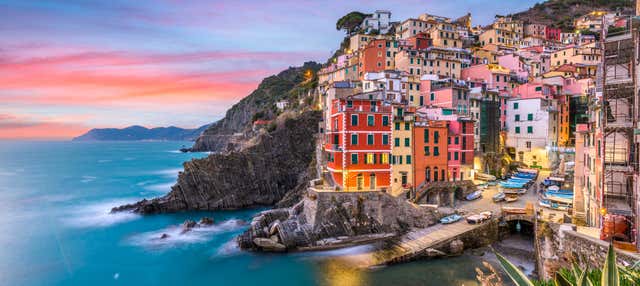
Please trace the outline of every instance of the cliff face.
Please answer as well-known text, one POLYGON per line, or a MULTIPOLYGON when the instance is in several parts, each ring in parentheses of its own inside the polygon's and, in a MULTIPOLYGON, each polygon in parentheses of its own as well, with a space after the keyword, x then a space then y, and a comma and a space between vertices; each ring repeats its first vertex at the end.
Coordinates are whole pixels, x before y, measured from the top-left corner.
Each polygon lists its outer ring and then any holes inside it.
MULTIPOLYGON (((293 104, 297 101, 298 97, 302 95, 301 85, 308 79, 304 72, 311 70, 313 75, 320 68, 320 64, 313 62, 308 62, 300 67, 292 67, 277 74, 266 78, 261 82, 256 90, 229 109, 224 118, 214 123, 201 134, 192 148, 191 151, 215 151, 215 152, 236 150, 237 144, 234 144, 235 141, 244 139, 242 135, 238 136, 249 131, 254 120, 259 119, 271 120, 276 117, 278 111, 275 104, 281 100, 287 100, 293 104)), ((313 85, 317 81, 309 81, 313 85)))
MULTIPOLYGON (((318 111, 307 111, 287 118, 279 118, 275 123, 277 128, 270 132, 265 132, 253 139, 255 144, 238 151, 221 154, 213 154, 205 158, 192 160, 184 163, 184 171, 180 173, 177 182, 170 193, 163 197, 114 208, 114 211, 130 210, 145 214, 171 212, 186 210, 211 210, 234 209, 262 205, 272 205, 280 201, 286 194, 302 185, 306 186, 314 156, 316 132, 321 115, 318 111)), ((290 202, 296 199, 289 198, 290 202)))

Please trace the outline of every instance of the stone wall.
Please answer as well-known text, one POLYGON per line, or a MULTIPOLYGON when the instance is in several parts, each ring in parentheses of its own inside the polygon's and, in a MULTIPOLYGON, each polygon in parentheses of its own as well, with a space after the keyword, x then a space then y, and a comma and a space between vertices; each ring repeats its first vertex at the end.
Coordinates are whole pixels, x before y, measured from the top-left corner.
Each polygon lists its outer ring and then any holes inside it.
MULTIPOLYGON (((571 267, 574 262, 579 264, 583 268, 602 268, 609 246, 608 242, 577 232, 574 225, 568 224, 557 224, 541 222, 537 227, 540 231, 536 234, 536 242, 539 276, 544 279, 551 279, 558 269, 571 267)), ((640 260, 640 255, 617 249, 616 254, 618 264, 623 265, 630 265, 640 260)))

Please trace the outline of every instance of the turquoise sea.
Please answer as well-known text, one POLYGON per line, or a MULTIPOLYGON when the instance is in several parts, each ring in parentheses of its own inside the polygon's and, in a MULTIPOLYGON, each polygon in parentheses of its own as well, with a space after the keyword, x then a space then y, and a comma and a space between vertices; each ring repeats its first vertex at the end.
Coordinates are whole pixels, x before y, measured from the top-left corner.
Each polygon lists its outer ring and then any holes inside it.
POLYGON ((141 216, 127 213, 109 214, 111 207, 167 193, 181 169, 181 162, 208 155, 204 153, 184 154, 177 151, 182 145, 189 146, 190 142, 100 142, 96 143, 74 142, 42 142, 0 141, 0 285, 247 285, 477 285, 474 268, 481 265, 481 257, 469 255, 448 259, 417 262, 362 272, 349 270, 333 263, 331 257, 342 253, 362 251, 366 246, 328 252, 285 254, 265 254, 242 252, 235 245, 232 239, 246 228, 246 224, 258 210, 226 211, 207 213, 189 212, 165 215, 141 216), (212 216, 216 222, 214 226, 180 235, 179 225, 186 219, 197 220, 204 216, 212 216), (171 234, 170 238, 163 240, 155 239, 163 233, 171 234))

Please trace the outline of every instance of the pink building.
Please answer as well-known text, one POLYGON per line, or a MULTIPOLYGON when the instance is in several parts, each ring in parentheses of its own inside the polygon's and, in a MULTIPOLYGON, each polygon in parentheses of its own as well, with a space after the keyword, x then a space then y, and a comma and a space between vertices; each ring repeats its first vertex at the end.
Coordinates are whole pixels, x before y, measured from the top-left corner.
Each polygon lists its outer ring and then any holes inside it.
POLYGON ((458 115, 468 115, 470 112, 469 89, 465 84, 457 80, 448 78, 446 79, 438 79, 438 77, 434 75, 424 75, 421 79, 421 97, 424 100, 425 106, 431 106, 456 110, 458 115))
POLYGON ((484 64, 482 65, 476 65, 466 68, 461 71, 461 79, 472 82, 481 82, 486 84, 487 89, 506 90, 510 90, 512 86, 510 82, 510 69, 494 64, 484 64))
POLYGON ((518 79, 522 81, 526 81, 528 79, 530 71, 530 67, 522 61, 520 56, 513 54, 506 54, 498 57, 498 64, 501 66, 506 68, 515 73, 518 79))
POLYGON ((449 121, 448 128, 448 152, 447 157, 449 177, 454 181, 458 180, 473 179, 471 176, 471 170, 473 169, 474 147, 474 136, 473 132, 474 128, 474 121, 468 118, 459 117, 455 120, 449 121))

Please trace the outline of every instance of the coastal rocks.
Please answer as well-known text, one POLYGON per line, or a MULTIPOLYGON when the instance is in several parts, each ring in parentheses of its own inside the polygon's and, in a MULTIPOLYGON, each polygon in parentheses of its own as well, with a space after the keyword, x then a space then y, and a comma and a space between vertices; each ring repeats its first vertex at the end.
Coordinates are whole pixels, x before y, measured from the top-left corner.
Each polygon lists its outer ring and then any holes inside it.
POLYGON ((284 251, 287 249, 284 245, 277 242, 272 239, 262 238, 254 238, 253 241, 255 245, 265 251, 269 251, 276 252, 284 251))
POLYGON ((279 120, 276 129, 271 132, 260 135, 254 144, 240 151, 223 154, 212 154, 205 158, 192 160, 184 164, 184 171, 180 173, 177 182, 170 193, 162 197, 149 200, 143 200, 133 204, 113 208, 111 212, 128 211, 144 214, 163 213, 187 210, 211 210, 234 209, 264 205, 272 205, 278 202, 292 190, 308 184, 305 179, 309 177, 307 173, 313 160, 315 148, 315 136, 320 118, 320 111, 307 111, 300 114, 279 120))
POLYGON ((214 220, 211 218, 207 217, 203 217, 199 222, 199 224, 204 225, 210 225, 214 224, 214 220))
POLYGON ((435 224, 437 217, 433 210, 419 207, 400 198, 396 198, 381 192, 317 192, 310 189, 305 197, 293 207, 264 211, 255 216, 251 223, 251 227, 237 238, 240 248, 252 250, 267 250, 265 239, 281 244, 288 250, 325 249, 358 244, 393 237, 415 227, 422 227, 435 224))
POLYGON ((160 237, 159 239, 166 239, 170 237, 171 236, 165 233, 163 233, 160 237))
POLYGON ((446 253, 443 252, 439 250, 431 248, 429 248, 425 250, 425 256, 431 258, 437 257, 441 257, 446 256, 446 253))
POLYGON ((452 255, 460 255, 463 253, 464 249, 464 244, 461 240, 457 239, 455 240, 453 240, 449 245, 449 254, 452 255))

